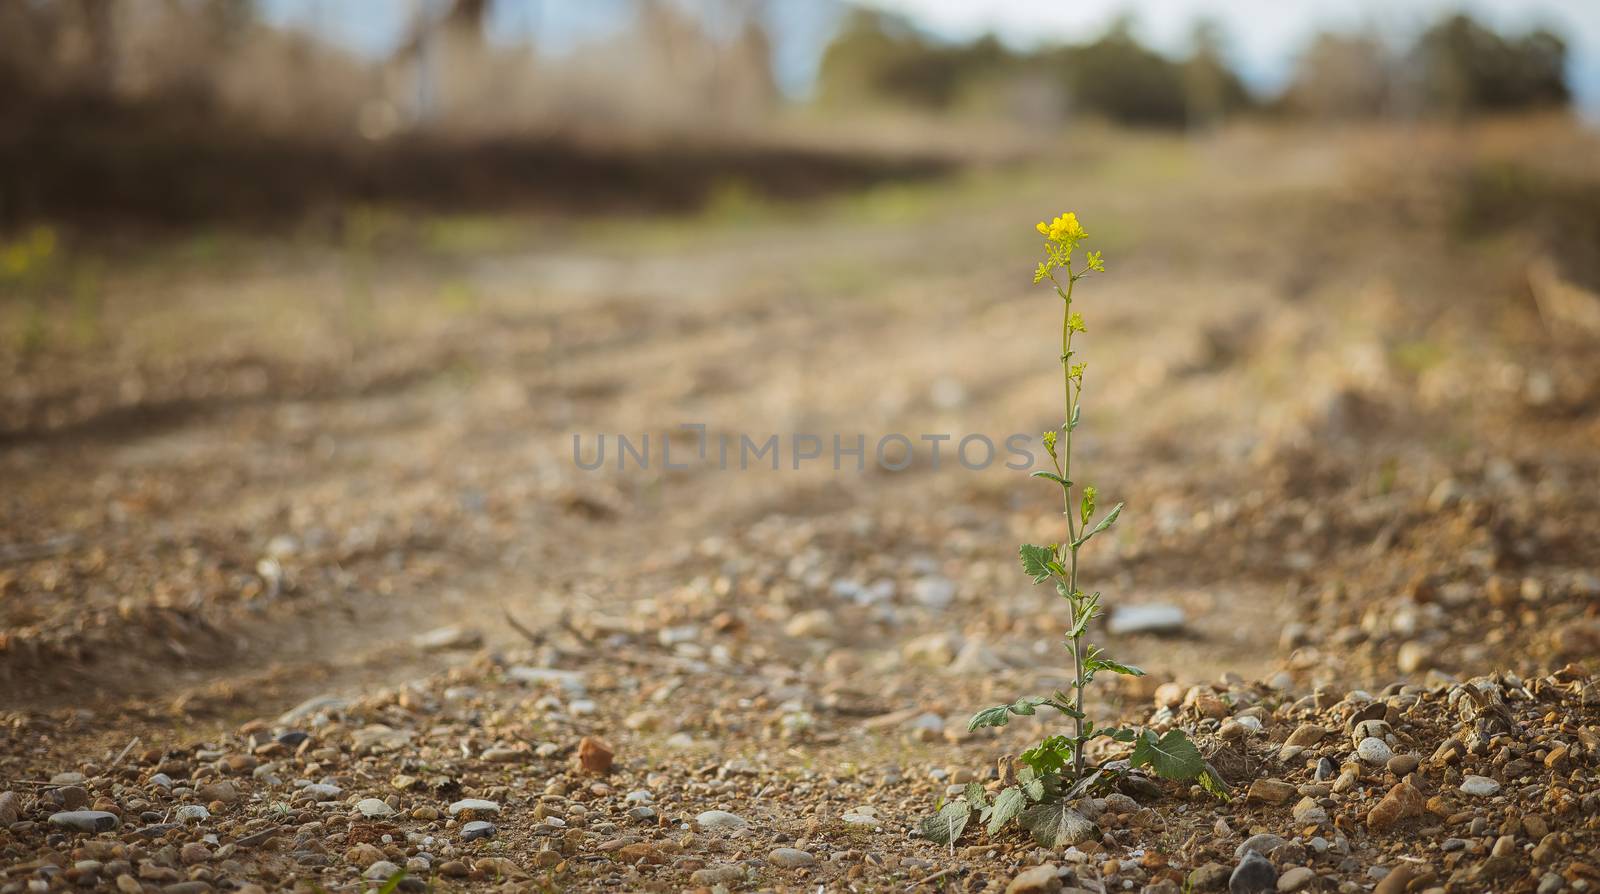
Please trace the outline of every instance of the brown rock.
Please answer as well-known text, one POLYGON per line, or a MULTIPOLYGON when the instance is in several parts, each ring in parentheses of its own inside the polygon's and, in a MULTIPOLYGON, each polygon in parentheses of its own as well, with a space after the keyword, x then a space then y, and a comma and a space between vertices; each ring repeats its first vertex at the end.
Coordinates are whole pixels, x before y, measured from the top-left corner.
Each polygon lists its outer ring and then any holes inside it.
POLYGON ((1414 753, 1394 755, 1386 764, 1386 768, 1397 777, 1403 778, 1417 769, 1421 762, 1421 756, 1414 753))
POLYGON ((1247 794, 1247 801, 1253 803, 1282 804, 1287 803, 1298 795, 1297 787, 1281 780, 1267 778, 1254 780, 1249 787, 1247 794))
POLYGON ((1560 745, 1550 751, 1547 755, 1544 761, 1546 768, 1554 770, 1560 768, 1567 762, 1570 752, 1569 746, 1560 745))
POLYGON ((211 859, 212 853, 207 846, 198 842, 189 842, 180 849, 180 861, 186 865, 193 865, 206 862, 211 859))
POLYGON ((246 775, 252 772, 259 764, 259 760, 252 755, 236 753, 225 756, 221 762, 222 767, 226 772, 236 775, 246 775))
POLYGON ((1162 684, 1156 690, 1153 697, 1156 707, 1177 708, 1184 702, 1185 689, 1176 682, 1162 684))
POLYGON ((1369 812, 1366 823, 1371 830, 1381 832, 1394 828, 1397 824, 1406 819, 1421 815, 1425 809, 1426 801, 1422 794, 1408 782, 1402 781, 1394 786, 1369 812))
POLYGON ((373 844, 367 843, 362 843, 353 846, 346 851, 345 856, 346 861, 364 869, 374 863, 387 858, 384 852, 373 844))
POLYGON ((577 751, 577 758, 580 768, 586 772, 600 774, 609 772, 613 764, 614 752, 608 744, 599 738, 587 736, 581 739, 577 751))
POLYGON ((516 879, 526 877, 527 873, 517 864, 511 860, 503 857, 486 857, 476 861, 473 867, 474 871, 494 880, 516 879))
POLYGON ((1530 814, 1522 818, 1522 826, 1525 833, 1535 841, 1542 840, 1549 832, 1548 822, 1540 814, 1530 814))
POLYGON ((1403 894, 1411 882, 1421 874, 1408 864, 1403 863, 1394 867, 1378 884, 1374 890, 1374 894, 1403 894))
POLYGON ((202 785, 196 790, 198 795, 207 802, 221 802, 226 805, 238 800, 239 794, 232 782, 224 781, 220 781, 202 785))
POLYGON ((1052 894, 1061 890, 1062 885, 1057 868, 1054 864, 1047 863, 1024 871, 1015 877, 1005 889, 1006 894, 1052 894))
POLYGON ((1316 744, 1327 734, 1327 730, 1320 726, 1315 724, 1306 723, 1301 725, 1294 730, 1285 742, 1286 745, 1306 747, 1316 744))
POLYGON ((1194 891, 1202 891, 1223 890, 1227 885, 1231 870, 1227 866, 1217 863, 1207 863, 1197 868, 1189 875, 1188 882, 1194 891))
POLYGON ((1554 832, 1546 834, 1534 849, 1531 856, 1536 865, 1549 865, 1555 862, 1561 855, 1563 851, 1559 834, 1554 832))
POLYGON ((13 791, 2 791, 0 795, 0 827, 8 826, 18 821, 21 814, 21 798, 13 791))
POLYGON ((655 863, 665 862, 665 857, 654 845, 648 842, 639 842, 621 847, 616 852, 618 859, 625 862, 632 863, 642 862, 655 863))

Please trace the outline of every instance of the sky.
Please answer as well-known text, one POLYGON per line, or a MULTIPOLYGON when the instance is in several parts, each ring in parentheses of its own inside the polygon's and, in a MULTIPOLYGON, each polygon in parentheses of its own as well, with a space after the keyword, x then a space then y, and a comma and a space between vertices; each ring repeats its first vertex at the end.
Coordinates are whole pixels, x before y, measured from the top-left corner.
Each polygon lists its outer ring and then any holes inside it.
MULTIPOLYGON (((1183 53, 1194 22, 1208 17, 1222 23, 1231 60, 1250 86, 1267 94, 1286 83, 1297 54, 1318 29, 1351 30, 1372 27, 1402 43, 1449 11, 1464 10, 1505 32, 1515 33, 1542 25, 1562 35, 1570 45, 1569 79, 1580 105, 1590 112, 1600 111, 1600 0, 1277 0, 1125 0, 1095 3, 1082 0, 857 0, 862 5, 905 14, 927 32, 955 41, 993 32, 1014 46, 1092 38, 1122 14, 1133 15, 1140 38, 1169 53, 1183 53)), ((420 4, 443 9, 448 0, 259 0, 264 16, 277 24, 311 28, 344 45, 373 55, 388 52, 404 38, 413 9, 420 4)), ((614 32, 626 24, 633 0, 496 0, 490 28, 491 38, 507 42, 534 40, 546 51, 556 52, 614 32)), ((846 6, 843 0, 765 0, 774 14, 773 43, 778 80, 792 95, 804 96, 812 84, 820 55, 846 6)), ((726 5, 726 0, 672 0, 685 8, 706 13, 726 5)))

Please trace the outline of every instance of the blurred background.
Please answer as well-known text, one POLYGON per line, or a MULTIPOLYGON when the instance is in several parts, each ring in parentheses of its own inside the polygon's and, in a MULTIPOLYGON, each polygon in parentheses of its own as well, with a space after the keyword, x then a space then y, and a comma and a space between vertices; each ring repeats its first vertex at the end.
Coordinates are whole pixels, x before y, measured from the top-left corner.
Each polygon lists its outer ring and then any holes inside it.
POLYGON ((0 0, 0 676, 10 692, 55 697, 97 687, 239 703, 435 661, 436 643, 516 642, 499 614, 697 631, 667 646, 701 655, 881 653, 905 662, 1044 662, 1050 604, 1010 567, 1017 538, 1052 539, 1050 498, 1003 469, 849 473, 577 469, 570 439, 707 424, 712 435, 984 433, 995 440, 1056 425, 1056 302, 1030 286, 1037 220, 1075 209, 1111 268, 1088 293, 1093 420, 1082 449, 1104 495, 1131 503, 1098 572, 1117 601, 1167 607, 1154 630, 1128 620, 1117 637, 1177 636, 1151 663, 1159 673, 1271 672, 1350 680, 1504 665, 1598 648, 1594 531, 1600 398, 1600 6, 1586 0, 1374 0, 1331 7, 1250 0, 1133 0, 1115 5, 948 0, 0 0), (410 639, 446 623, 473 628, 459 638, 410 639))

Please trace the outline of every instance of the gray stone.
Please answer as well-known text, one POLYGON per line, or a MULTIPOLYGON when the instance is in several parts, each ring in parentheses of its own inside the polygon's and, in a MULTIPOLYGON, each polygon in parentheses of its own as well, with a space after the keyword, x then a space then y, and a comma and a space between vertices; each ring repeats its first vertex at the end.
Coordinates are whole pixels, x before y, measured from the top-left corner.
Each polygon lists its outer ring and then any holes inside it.
POLYGON ((324 695, 308 699, 278 717, 277 725, 281 727, 289 727, 297 725, 299 721, 309 718, 320 713, 337 713, 349 705, 346 699, 328 695, 324 695))
POLYGON ((1183 632, 1186 622, 1186 614, 1181 607, 1169 604, 1154 603, 1125 605, 1113 612, 1107 623, 1107 630, 1114 635, 1145 634, 1171 634, 1183 632))
POLYGON ((1356 749, 1356 755, 1362 762, 1376 766, 1384 766, 1393 756, 1393 752, 1383 740, 1370 736, 1361 740, 1356 749))
POLYGON ((920 604, 928 608, 938 610, 947 609, 954 600, 957 588, 954 582, 941 576, 929 576, 918 579, 912 586, 912 597, 920 604))
POLYGON ((1292 808, 1292 816, 1296 824, 1300 826, 1322 825, 1328 822, 1329 817, 1325 809, 1314 799, 1310 797, 1304 797, 1292 808))
POLYGON ((729 812, 718 810, 711 810, 700 813, 696 818, 697 825, 703 829, 743 829, 749 825, 745 819, 729 812))
POLYGON ((582 693, 586 689, 584 673, 576 671, 519 665, 509 668, 506 672, 507 679, 517 682, 539 684, 554 683, 570 693, 582 693))
POLYGON ((481 799, 463 799, 450 804, 447 809, 450 815, 455 815, 468 810, 478 813, 487 813, 498 814, 501 808, 497 802, 481 799))
POLYGON ((1261 833, 1248 838, 1236 847, 1235 856, 1241 859, 1248 853, 1254 852, 1263 856, 1287 842, 1285 838, 1271 833, 1261 833))
POLYGON ((96 833, 114 830, 120 825, 120 820, 116 815, 108 812, 88 810, 89 811, 65 811, 52 814, 48 821, 51 825, 79 832, 96 833))
POLYGON ((1464 793, 1477 797, 1488 797, 1497 793, 1500 789, 1500 784, 1492 778, 1474 775, 1465 775, 1459 789, 1464 793))
POLYGON ((379 860, 370 865, 363 874, 364 878, 377 881, 385 881, 402 871, 399 866, 387 860, 379 860))
POLYGON ((366 798, 358 802, 355 806, 357 811, 366 817, 371 818, 389 817, 395 814, 395 810, 382 800, 375 798, 366 798))
POLYGON ((497 831, 497 827, 492 823, 480 820, 466 823, 461 826, 460 833, 462 840, 471 841, 493 837, 497 831))
POLYGON ((475 629, 459 626, 448 626, 435 629, 413 637, 412 644, 417 649, 430 652, 478 648, 483 642, 483 634, 475 629))
POLYGON ((1254 851, 1249 851, 1230 875, 1228 891, 1232 894, 1270 894, 1276 890, 1278 875, 1277 871, 1267 859, 1254 851))
POLYGON ((175 811, 174 818, 181 823, 189 823, 202 822, 210 818, 210 811, 202 805, 183 805, 175 811))

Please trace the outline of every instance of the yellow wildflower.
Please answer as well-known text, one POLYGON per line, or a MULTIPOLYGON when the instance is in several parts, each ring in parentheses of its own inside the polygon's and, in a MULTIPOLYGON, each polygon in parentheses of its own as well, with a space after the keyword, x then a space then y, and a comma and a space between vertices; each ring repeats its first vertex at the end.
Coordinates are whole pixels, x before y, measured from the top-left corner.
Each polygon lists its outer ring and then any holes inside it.
POLYGON ((1087 233, 1081 225, 1073 212, 1066 212, 1047 223, 1041 221, 1036 226, 1037 231, 1052 241, 1065 245, 1071 245, 1087 237, 1087 233))
POLYGON ((1087 331, 1083 317, 1078 312, 1072 312, 1069 316, 1067 323, 1069 328, 1074 332, 1082 333, 1087 331))

